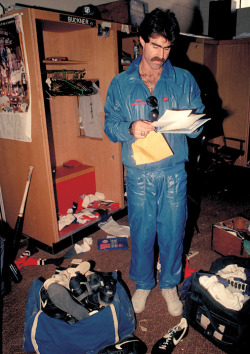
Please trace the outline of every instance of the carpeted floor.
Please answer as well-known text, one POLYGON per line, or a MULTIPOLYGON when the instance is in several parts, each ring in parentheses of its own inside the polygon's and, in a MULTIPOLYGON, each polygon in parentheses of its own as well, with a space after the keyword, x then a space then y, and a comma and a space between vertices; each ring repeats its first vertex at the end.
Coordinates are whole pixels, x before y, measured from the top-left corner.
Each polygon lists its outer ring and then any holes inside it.
MULTIPOLYGON (((189 215, 194 215, 193 221, 198 217, 197 225, 199 229, 199 235, 195 230, 193 237, 186 238, 186 245, 199 252, 196 256, 190 259, 190 268, 197 271, 201 269, 208 270, 212 261, 221 256, 211 249, 212 224, 241 215, 250 220, 250 202, 249 177, 250 169, 237 168, 232 171, 227 171, 226 175, 206 174, 200 185, 201 199, 191 193, 189 197, 189 215), (225 177, 228 185, 224 188, 225 177)), ((52 276, 55 270, 55 265, 32 265, 21 268, 23 279, 19 284, 12 283, 12 291, 3 298, 2 329, 2 354, 13 354, 24 353, 22 346, 22 340, 24 324, 25 302, 30 285, 35 278, 42 277, 46 279, 52 276)), ((150 354, 153 344, 171 328, 179 322, 180 318, 169 315, 160 291, 159 287, 154 287, 148 299, 145 311, 136 316, 137 324, 135 334, 145 342, 150 354)), ((135 284, 129 279, 130 250, 97 251, 97 239, 107 237, 104 231, 100 230, 91 235, 93 242, 90 250, 80 257, 86 261, 91 260, 95 262, 95 270, 110 272, 117 270, 121 272, 123 281, 126 283, 131 294, 135 292, 135 284)), ((175 349, 174 353, 209 353, 214 354, 223 352, 190 327, 188 335, 175 349)), ((34 257, 39 258, 53 258, 63 256, 69 248, 53 256, 40 250, 34 257)), ((126 216, 116 222, 122 225, 128 225, 128 220, 126 216)), ((62 265, 67 267, 70 263, 71 259, 65 259, 62 265)), ((26 250, 27 244, 19 249, 19 255, 26 250)), ((193 222, 188 229, 194 231, 193 222)))

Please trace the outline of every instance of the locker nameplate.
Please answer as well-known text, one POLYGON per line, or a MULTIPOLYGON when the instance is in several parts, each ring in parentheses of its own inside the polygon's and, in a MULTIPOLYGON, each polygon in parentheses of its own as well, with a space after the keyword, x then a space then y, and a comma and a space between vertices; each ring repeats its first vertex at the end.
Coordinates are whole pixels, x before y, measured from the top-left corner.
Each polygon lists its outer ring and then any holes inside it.
POLYGON ((66 22, 74 24, 85 25, 93 27, 97 26, 96 25, 96 21, 92 19, 88 18, 81 17, 69 15, 60 14, 60 21, 66 22))

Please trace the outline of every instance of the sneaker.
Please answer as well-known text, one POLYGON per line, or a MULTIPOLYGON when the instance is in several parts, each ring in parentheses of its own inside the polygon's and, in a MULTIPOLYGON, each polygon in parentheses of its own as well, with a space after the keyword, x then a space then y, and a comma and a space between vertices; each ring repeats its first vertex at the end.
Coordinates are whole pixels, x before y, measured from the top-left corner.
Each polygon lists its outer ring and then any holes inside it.
POLYGON ((151 354, 172 353, 174 349, 177 345, 179 343, 185 338, 187 334, 188 324, 186 319, 182 318, 180 323, 174 327, 169 330, 166 335, 156 342, 154 346, 153 347, 151 354))
POLYGON ((112 345, 107 346, 98 352, 98 354, 133 354, 146 354, 147 352, 147 347, 145 343, 137 337, 136 336, 132 334, 127 336, 118 342, 112 345))
POLYGON ((169 313, 173 316, 179 316, 182 314, 183 308, 182 302, 181 302, 177 293, 177 290, 175 286, 174 288, 170 289, 162 289, 162 294, 167 303, 169 313))
POLYGON ((146 301, 149 294, 151 290, 137 289, 134 294, 132 298, 132 302, 135 313, 141 313, 145 308, 146 301))

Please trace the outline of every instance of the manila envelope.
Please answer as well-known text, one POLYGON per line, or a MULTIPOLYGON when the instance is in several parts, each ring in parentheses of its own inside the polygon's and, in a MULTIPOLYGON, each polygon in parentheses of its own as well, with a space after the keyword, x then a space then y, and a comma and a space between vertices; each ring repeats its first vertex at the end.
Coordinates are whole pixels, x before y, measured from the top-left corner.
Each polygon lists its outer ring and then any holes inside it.
POLYGON ((174 155, 162 133, 151 131, 146 138, 142 139, 137 139, 132 145, 134 155, 132 156, 135 160, 137 165, 150 163, 159 161, 172 155, 174 155))

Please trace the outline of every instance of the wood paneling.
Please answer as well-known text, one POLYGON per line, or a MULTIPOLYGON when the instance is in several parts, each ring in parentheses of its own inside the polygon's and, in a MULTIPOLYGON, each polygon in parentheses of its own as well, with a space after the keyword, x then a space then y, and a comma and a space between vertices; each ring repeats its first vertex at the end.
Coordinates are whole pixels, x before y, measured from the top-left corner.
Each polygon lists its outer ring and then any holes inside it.
POLYGON ((223 122, 223 127, 225 136, 241 139, 245 141, 244 147, 245 154, 237 160, 237 165, 246 166, 248 156, 247 156, 249 140, 249 108, 250 86, 250 39, 240 41, 222 41, 218 47, 217 68, 217 81, 219 94, 222 100, 223 108, 228 111, 228 115, 223 122))

